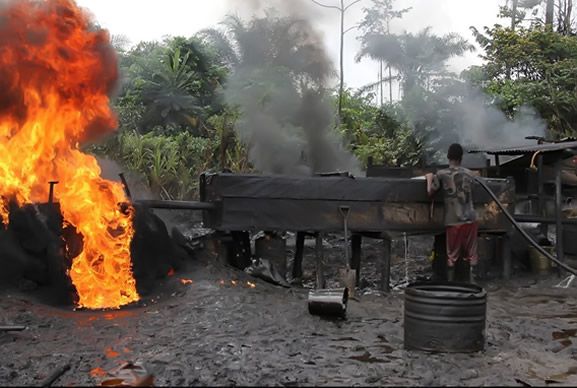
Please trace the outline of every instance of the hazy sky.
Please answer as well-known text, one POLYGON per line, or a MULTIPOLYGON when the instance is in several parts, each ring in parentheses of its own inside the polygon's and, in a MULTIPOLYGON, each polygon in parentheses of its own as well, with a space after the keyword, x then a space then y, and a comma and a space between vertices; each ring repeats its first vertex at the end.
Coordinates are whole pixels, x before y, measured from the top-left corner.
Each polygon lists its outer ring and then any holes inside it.
MULTIPOLYGON (((122 34, 129 38, 132 44, 143 40, 158 40, 167 35, 175 35, 189 36, 204 28, 216 26, 227 13, 246 12, 248 0, 76 0, 79 5, 90 10, 99 24, 107 29, 113 34, 122 34)), ((504 4, 504 0, 397 0, 396 4, 397 8, 414 8, 401 19, 394 21, 393 28, 398 32, 406 30, 414 33, 430 25, 437 34, 457 32, 473 43, 473 37, 468 27, 474 26, 480 29, 484 26, 490 26, 497 22, 498 5, 504 4)), ((354 58, 359 48, 356 31, 347 33, 345 44, 345 73, 347 86, 357 87, 373 82, 377 76, 377 65, 368 59, 359 64, 355 62, 354 58)), ((319 8, 312 16, 314 25, 323 34, 328 51, 337 65, 339 44, 338 33, 339 26, 338 11, 319 8)), ((469 66, 480 62, 478 51, 451 62, 450 66, 452 70, 459 71, 469 66)), ((347 15, 347 27, 356 24, 362 15, 362 7, 370 4, 370 0, 364 0, 354 6, 347 15)), ((337 4, 339 0, 318 0, 326 4, 337 4)), ((306 4, 310 0, 299 0, 306 4)), ((282 0, 287 2, 296 0, 282 0)), ((260 2, 267 4, 266 0, 260 2)))

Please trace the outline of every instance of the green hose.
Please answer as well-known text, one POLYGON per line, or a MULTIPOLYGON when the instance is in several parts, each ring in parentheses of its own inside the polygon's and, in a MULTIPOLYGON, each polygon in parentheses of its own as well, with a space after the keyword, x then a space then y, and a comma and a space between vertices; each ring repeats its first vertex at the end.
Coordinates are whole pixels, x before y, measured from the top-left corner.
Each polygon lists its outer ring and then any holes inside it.
POLYGON ((567 271, 568 272, 574 275, 577 275, 577 270, 567 265, 556 258, 549 253, 544 249, 522 228, 499 200, 495 194, 480 177, 473 176, 475 179, 485 190, 490 195, 513 225, 529 243, 535 247, 538 251, 548 259, 567 271))

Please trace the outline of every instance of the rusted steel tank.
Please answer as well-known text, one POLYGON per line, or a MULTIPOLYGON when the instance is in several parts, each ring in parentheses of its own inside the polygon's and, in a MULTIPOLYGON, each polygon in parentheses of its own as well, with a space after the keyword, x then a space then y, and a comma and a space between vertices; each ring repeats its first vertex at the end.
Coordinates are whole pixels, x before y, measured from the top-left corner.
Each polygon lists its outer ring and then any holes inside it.
POLYGON ((453 283, 416 283, 409 286, 405 291, 404 316, 404 345, 406 350, 419 350, 431 352, 452 353, 469 353, 483 351, 485 344, 486 314, 487 298, 486 291, 476 285, 453 283))

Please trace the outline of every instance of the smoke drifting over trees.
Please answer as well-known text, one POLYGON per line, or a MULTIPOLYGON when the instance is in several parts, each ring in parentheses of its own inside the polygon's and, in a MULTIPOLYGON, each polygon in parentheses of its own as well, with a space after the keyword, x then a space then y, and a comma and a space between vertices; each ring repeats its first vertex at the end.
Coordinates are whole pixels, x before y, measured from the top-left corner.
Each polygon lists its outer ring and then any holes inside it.
MULTIPOLYGON (((283 174, 307 174, 340 171, 359 172, 358 163, 351 153, 345 149, 341 139, 333 129, 335 124, 335 115, 326 94, 327 83, 334 74, 333 66, 325 50, 322 38, 307 19, 302 17, 308 13, 304 2, 278 2, 279 10, 264 9, 261 1, 251 1, 251 8, 257 14, 264 12, 264 16, 254 16, 248 22, 236 17, 229 17, 225 23, 228 46, 223 52, 233 53, 231 74, 225 90, 226 101, 231 105, 239 107, 242 115, 236 124, 235 129, 241 140, 249 148, 249 157, 256 169, 264 173, 283 174)), ((206 36, 214 40, 219 31, 205 31, 206 36)))

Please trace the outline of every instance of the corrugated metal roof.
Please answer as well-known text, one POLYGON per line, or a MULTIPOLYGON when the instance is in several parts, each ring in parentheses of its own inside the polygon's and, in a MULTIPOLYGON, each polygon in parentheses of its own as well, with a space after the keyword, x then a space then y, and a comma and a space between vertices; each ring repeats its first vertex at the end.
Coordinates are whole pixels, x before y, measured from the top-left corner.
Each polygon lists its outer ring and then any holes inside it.
POLYGON ((493 155, 518 155, 529 154, 537 152, 553 152, 560 151, 568 149, 577 149, 577 141, 571 141, 569 142, 550 143, 531 145, 514 147, 506 148, 500 148, 480 150, 470 150, 469 153, 485 153, 493 155))

